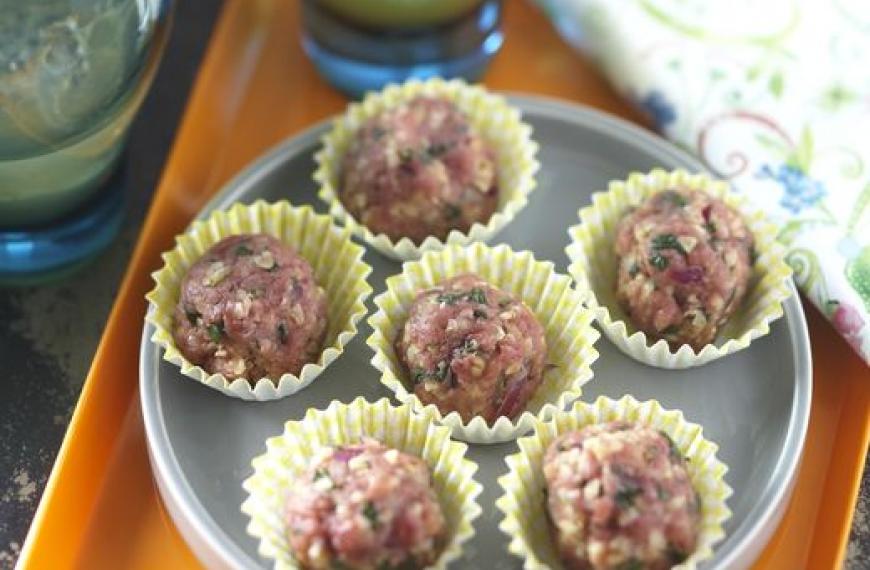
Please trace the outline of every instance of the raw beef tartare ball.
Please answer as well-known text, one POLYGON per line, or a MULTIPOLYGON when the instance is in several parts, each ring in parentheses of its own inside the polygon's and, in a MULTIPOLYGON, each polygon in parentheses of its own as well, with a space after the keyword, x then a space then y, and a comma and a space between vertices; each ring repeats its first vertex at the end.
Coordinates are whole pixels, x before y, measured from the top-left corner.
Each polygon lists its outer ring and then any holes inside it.
POLYGON ((512 419, 521 412, 542 381, 547 352, 544 330, 530 309, 522 303, 473 274, 466 274, 449 279, 436 287, 420 293, 411 306, 408 318, 396 342, 396 350, 399 358, 408 371, 415 393, 424 404, 433 404, 445 415, 455 410, 467 423, 475 416, 480 416, 490 425, 501 415, 512 419))
POLYGON ((550 444, 545 455, 543 469, 547 487, 547 511, 554 530, 559 554, 567 568, 601 570, 622 568, 664 570, 682 562, 696 549, 701 520, 700 498, 692 487, 684 459, 669 436, 655 429, 625 422, 594 425, 561 435, 550 444))
POLYGON ((352 568, 356 569, 423 568, 436 562, 446 536, 446 523, 432 485, 429 468, 422 459, 386 447, 377 441, 366 439, 359 444, 328 449, 289 490, 286 515, 288 540, 295 559, 306 569, 352 568))
POLYGON ((268 234, 230 236, 216 243, 192 266, 182 281, 180 297, 175 309, 173 334, 176 345, 188 360, 211 373, 219 373, 230 379, 245 378, 253 382, 263 377, 275 379, 286 373, 299 374, 304 364, 317 360, 327 327, 327 304, 325 291, 315 282, 311 266, 291 247, 268 234))
POLYGON ((697 351, 714 341, 718 331, 739 306, 747 290, 753 263, 753 237, 740 215, 720 200, 699 191, 677 188, 655 194, 621 220, 617 228, 615 251, 619 261, 616 287, 618 300, 636 326, 654 339, 666 339, 673 348, 687 343, 697 351))
POLYGON ((346 209, 359 222, 376 234, 384 233, 394 242, 405 236, 418 244, 431 235, 443 240, 453 228, 466 233, 474 222, 487 222, 498 204, 498 188, 494 153, 472 129, 466 116, 451 102, 443 99, 421 96, 386 111, 366 122, 359 130, 342 162, 339 196, 346 209))

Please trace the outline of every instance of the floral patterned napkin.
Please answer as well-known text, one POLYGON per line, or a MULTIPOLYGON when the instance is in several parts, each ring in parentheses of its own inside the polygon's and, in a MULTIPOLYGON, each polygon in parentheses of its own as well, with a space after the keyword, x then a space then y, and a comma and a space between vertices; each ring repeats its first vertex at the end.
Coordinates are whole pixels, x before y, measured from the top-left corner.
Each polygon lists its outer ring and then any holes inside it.
POLYGON ((788 248, 787 259, 802 290, 824 313, 850 345, 870 364, 870 73, 866 72, 870 49, 870 3, 865 0, 540 0, 564 38, 596 59, 615 86, 649 113, 658 129, 672 141, 696 154, 706 166, 763 207, 780 227, 779 238, 788 248))

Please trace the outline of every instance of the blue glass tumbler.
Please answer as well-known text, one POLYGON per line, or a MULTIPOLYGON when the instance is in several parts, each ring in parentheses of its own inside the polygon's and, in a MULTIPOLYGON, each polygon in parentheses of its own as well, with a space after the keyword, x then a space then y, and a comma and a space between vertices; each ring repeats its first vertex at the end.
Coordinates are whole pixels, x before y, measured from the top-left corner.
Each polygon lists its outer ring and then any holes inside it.
POLYGON ((503 43, 501 24, 502 0, 421 0, 414 2, 403 0, 302 0, 303 47, 321 75, 332 85, 353 98, 358 98, 367 91, 378 90, 388 83, 400 83, 411 78, 423 79, 436 76, 474 81, 480 77, 503 43))
POLYGON ((27 284, 65 276, 104 249, 116 235, 123 222, 125 190, 124 145, 130 125, 147 92, 165 44, 172 8, 170 0, 42 0, 35 2, 0 0, 0 199, 0 284, 27 284))

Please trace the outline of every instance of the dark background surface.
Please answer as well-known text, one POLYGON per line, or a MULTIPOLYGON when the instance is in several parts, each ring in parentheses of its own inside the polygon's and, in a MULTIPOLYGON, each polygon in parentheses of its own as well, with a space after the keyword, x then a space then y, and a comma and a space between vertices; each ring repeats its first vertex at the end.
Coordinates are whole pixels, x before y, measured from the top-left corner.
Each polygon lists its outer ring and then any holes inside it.
MULTIPOLYGON (((11 568, 16 560, 82 386, 149 203, 168 154, 192 84, 221 4, 219 0, 182 0, 177 2, 175 23, 161 68, 145 103, 132 128, 127 155, 128 219, 120 236, 108 250, 82 272, 60 284, 36 288, 0 290, 0 370, 4 376, 0 404, 0 568, 11 568)), ((870 568, 870 479, 865 475, 853 526, 846 566, 849 570, 870 568)))

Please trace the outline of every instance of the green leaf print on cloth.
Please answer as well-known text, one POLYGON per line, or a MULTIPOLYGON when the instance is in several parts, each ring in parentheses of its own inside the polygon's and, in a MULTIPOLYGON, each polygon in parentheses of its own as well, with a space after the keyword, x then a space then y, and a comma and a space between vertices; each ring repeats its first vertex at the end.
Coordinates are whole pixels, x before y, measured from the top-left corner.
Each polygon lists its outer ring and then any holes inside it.
POLYGON ((870 312, 870 246, 865 246, 861 251, 859 255, 849 261, 846 266, 845 273, 849 282, 858 294, 864 303, 865 311, 870 312))
POLYGON ((870 2, 817 0, 733 0, 727 3, 701 0, 539 0, 567 40, 596 60, 615 87, 654 118, 657 129, 678 146, 692 151, 712 173, 726 180, 780 226, 778 237, 786 247, 797 285, 830 320, 846 341, 870 364, 870 168, 870 146, 866 139, 870 129, 870 83, 866 79, 866 54, 870 52, 870 2))

